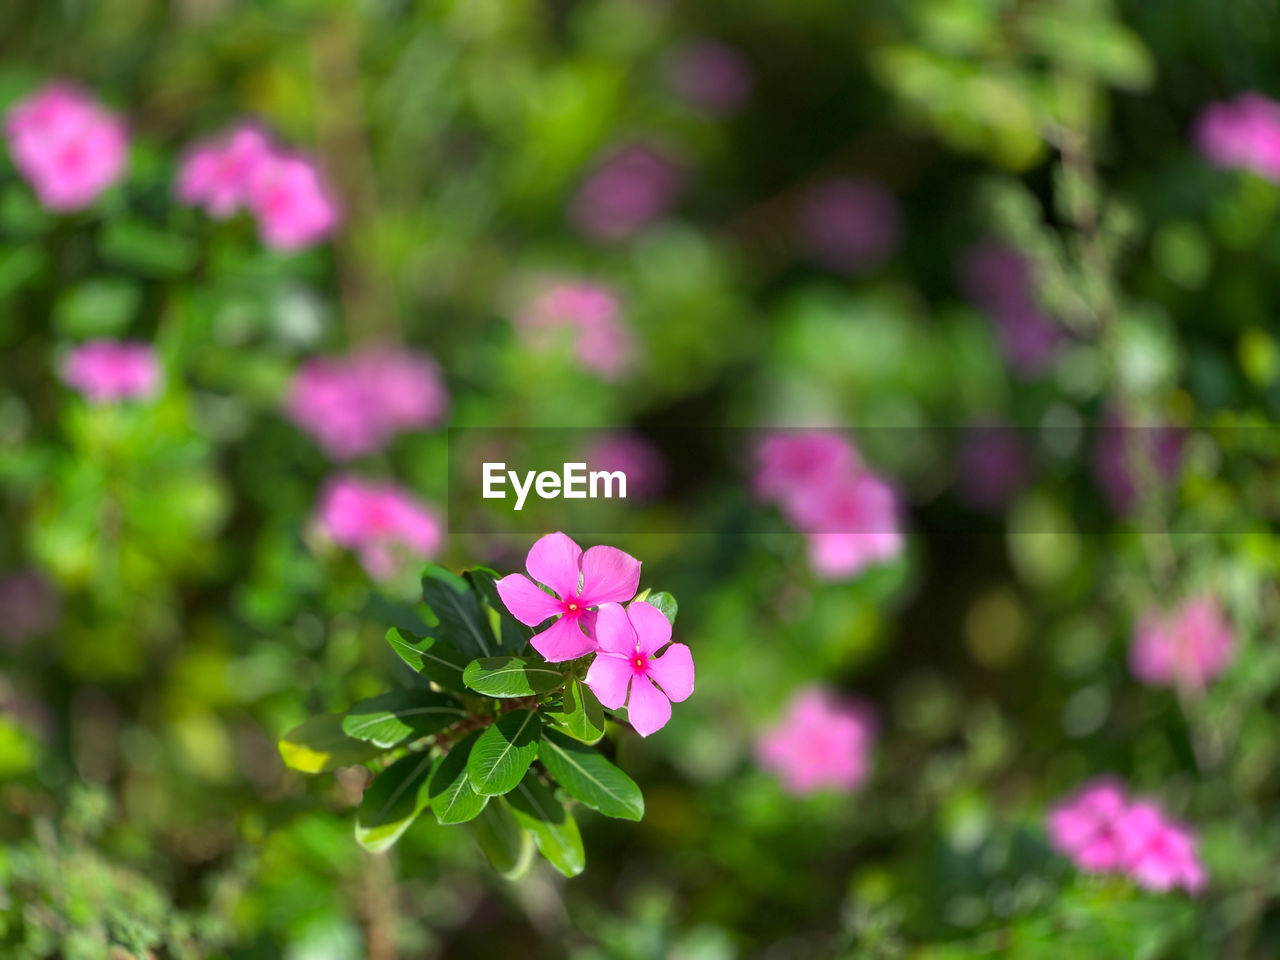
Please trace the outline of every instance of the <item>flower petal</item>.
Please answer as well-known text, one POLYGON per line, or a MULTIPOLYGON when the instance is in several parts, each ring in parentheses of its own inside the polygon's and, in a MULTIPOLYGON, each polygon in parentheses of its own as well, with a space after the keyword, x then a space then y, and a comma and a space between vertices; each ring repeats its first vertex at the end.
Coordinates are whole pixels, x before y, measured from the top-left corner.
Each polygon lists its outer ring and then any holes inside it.
POLYGON ((588 549, 581 559, 583 578, 581 597, 584 606, 594 606, 607 602, 627 602, 635 596, 640 579, 641 563, 619 549, 608 546, 595 546, 588 549))
POLYGON ((672 631, 671 624, 657 608, 644 601, 632 602, 627 608, 627 614, 638 639, 640 653, 646 656, 650 656, 671 640, 672 631))
POLYGON ((632 686, 628 710, 628 719, 634 729, 642 736, 646 737, 663 727, 669 721, 671 714, 670 700, 650 682, 638 677, 632 686))
POLYGON ((555 663, 575 659, 595 649, 595 642, 581 631, 577 617, 564 615, 547 629, 535 635, 531 641, 533 648, 549 662, 555 663))
POLYGON ((561 603, 540 589, 524 574, 511 574, 496 582, 495 586, 502 601, 513 616, 528 626, 535 626, 552 616, 562 612, 561 603))
POLYGON ((605 603, 598 608, 594 629, 595 639, 601 650, 625 657, 633 657, 637 649, 637 636, 627 613, 621 606, 615 603, 605 603))
POLYGON ((628 686, 635 674, 630 659, 601 652, 595 659, 588 670, 585 681, 602 705, 610 709, 616 709, 622 706, 626 701, 628 686))
POLYGON ((583 556, 581 548, 564 533, 557 532, 543 536, 532 545, 526 560, 526 568, 533 579, 550 587, 564 600, 578 595, 580 567, 583 556))
POLYGON ((656 681, 669 699, 674 702, 682 702, 690 696, 694 689, 694 665, 690 649, 687 645, 675 643, 670 645, 662 655, 650 661, 648 665, 648 674, 651 679, 656 681))

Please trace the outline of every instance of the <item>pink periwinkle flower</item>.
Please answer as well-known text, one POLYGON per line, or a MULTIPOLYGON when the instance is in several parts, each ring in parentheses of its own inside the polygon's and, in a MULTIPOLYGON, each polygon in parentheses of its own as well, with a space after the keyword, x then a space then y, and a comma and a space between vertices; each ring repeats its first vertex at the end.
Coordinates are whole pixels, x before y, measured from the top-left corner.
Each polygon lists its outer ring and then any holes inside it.
POLYGON ((642 145, 630 145, 616 150, 607 156, 581 187, 572 203, 571 219, 581 233, 595 240, 618 241, 631 236, 665 213, 674 199, 683 178, 680 169, 668 155, 655 148, 642 145))
POLYGON ((375 452, 400 433, 428 428, 438 423, 448 407, 448 397, 436 361, 422 354, 383 347, 372 347, 347 357, 312 358, 297 372, 289 388, 285 404, 287 416, 316 439, 332 459, 345 460, 375 452))
POLYGON ((1244 92, 1233 99, 1209 104, 1202 112, 1195 125, 1194 137, 1202 154, 1214 165, 1225 168, 1247 170, 1272 181, 1280 181, 1280 103, 1255 92, 1244 92))
POLYGON ((1183 430, 1169 426, 1131 426, 1119 415, 1113 411, 1107 414, 1094 450, 1094 475, 1112 505, 1117 511, 1132 512, 1139 504, 1139 490, 1155 490, 1177 478, 1181 471, 1184 439, 1183 430))
POLYGON ((621 310, 618 296, 607 287, 587 282, 556 281, 547 284, 517 317, 517 322, 526 341, 540 349, 567 334, 574 347, 574 353, 582 367, 610 381, 621 376, 631 364, 634 348, 632 338, 621 318, 621 310))
POLYGON ((267 246, 283 251, 295 251, 322 241, 336 228, 340 218, 338 203, 314 162, 301 156, 276 152, 255 165, 247 192, 247 204, 257 219, 261 240, 267 246))
POLYGON ((48 633, 56 626, 60 612, 59 599, 54 587, 46 577, 34 570, 24 570, 0 577, 0 636, 14 646, 22 645, 33 637, 48 633))
POLYGON ((743 106, 750 94, 753 84, 751 66, 739 50, 725 43, 713 40, 700 40, 688 44, 677 50, 668 67, 668 81, 677 94, 690 105, 709 114, 721 116, 733 113, 743 106))
POLYGON ((757 468, 754 485, 757 496, 777 502, 790 523, 806 535, 810 565, 822 578, 834 580, 851 578, 870 565, 889 560, 901 552, 904 543, 896 494, 890 484, 867 469, 851 443, 834 431, 811 431, 799 433, 774 433, 766 436, 756 448, 757 468))
POLYGON ((624 431, 613 431, 600 436, 593 441, 583 455, 588 471, 619 471, 626 475, 628 499, 646 500, 654 498, 661 492, 666 481, 667 466, 663 455, 652 443, 635 433, 624 431))
POLYGON ((356 552, 363 567, 373 579, 386 580, 395 577, 408 560, 429 560, 439 549, 443 534, 441 522, 435 513, 402 489, 392 484, 371 482, 350 476, 340 476, 329 483, 323 492, 317 511, 317 521, 320 528, 334 543, 356 552))
POLYGON ((994 510, 1004 507, 1027 485, 1031 472, 1030 454, 1017 428, 991 423, 974 425, 965 432, 957 459, 958 495, 968 505, 985 510, 994 510))
POLYGON ((850 177, 822 182, 809 189, 802 201, 799 212, 799 227, 804 246, 815 260, 828 269, 845 274, 862 274, 877 268, 893 254, 900 245, 904 228, 902 213, 894 196, 878 182, 864 177, 850 177))
POLYGON ((965 257, 962 269, 962 285, 968 298, 986 314, 994 324, 1006 362, 1015 373, 1021 376, 1034 376, 1046 370, 1056 358, 1062 338, 1059 328, 1037 301, 1031 261, 1017 251, 995 242, 984 242, 971 249, 965 257))
POLYGON ((73 349, 66 358, 62 370, 62 378, 69 386, 83 394, 91 403, 103 404, 130 399, 145 399, 154 396, 160 388, 161 374, 158 359, 152 346, 144 342, 101 340, 87 341, 73 349))
POLYGON ((850 791, 862 785, 870 771, 872 749, 875 737, 875 724, 872 710, 860 701, 840 697, 826 688, 810 687, 796 692, 790 699, 781 718, 757 738, 755 749, 757 763, 780 778, 785 789, 792 794, 803 795, 826 789, 850 791))
POLYGON ((562 662, 585 655, 597 646, 593 636, 596 617, 595 608, 602 604, 628 602, 635 596, 640 576, 641 562, 611 546, 594 546, 584 551, 564 533, 558 532, 544 536, 534 543, 525 560, 529 576, 512 574, 499 580, 496 585, 500 597, 512 615, 528 626, 535 627, 554 617, 556 621, 532 637, 532 646, 549 662, 562 662), (539 582, 555 592, 552 596, 539 588, 539 582))
POLYGON ((1233 629, 1215 598, 1211 596, 1199 596, 1188 600, 1170 614, 1154 610, 1140 617, 1130 651, 1130 666, 1134 675, 1144 683, 1159 686, 1176 686, 1189 691, 1200 691, 1228 666, 1235 656, 1236 647, 1233 629))
POLYGON ((5 128, 10 154, 17 169, 32 186, 41 204, 49 210, 62 212, 81 209, 91 204, 105 189, 119 180, 124 173, 128 157, 128 141, 124 125, 118 117, 80 89, 67 83, 54 82, 13 106, 6 116, 5 128))
POLYGON ((671 642, 672 626, 662 612, 647 602, 637 601, 624 608, 617 603, 603 603, 599 607, 595 625, 595 634, 599 649, 587 672, 585 681, 604 707, 615 710, 627 704, 629 722, 639 735, 646 737, 663 727, 671 717, 671 703, 685 701, 694 691, 694 664, 689 646, 671 642))
POLYGON ((1193 894, 1200 892, 1207 882, 1207 874, 1199 858, 1196 840, 1189 828, 1168 818, 1156 804, 1146 800, 1130 801, 1122 784, 1110 778, 1101 778, 1088 782, 1076 793, 1057 804, 1050 812, 1047 822, 1050 844, 1056 851, 1070 859, 1080 871, 1091 873, 1121 873, 1146 889, 1161 892, 1180 887, 1193 894))
POLYGON ((262 131, 250 125, 241 125, 218 137, 197 143, 189 151, 182 162, 177 190, 179 199, 188 205, 204 207, 208 214, 217 219, 226 219, 248 205, 251 186, 261 165, 272 157, 272 146, 262 131))

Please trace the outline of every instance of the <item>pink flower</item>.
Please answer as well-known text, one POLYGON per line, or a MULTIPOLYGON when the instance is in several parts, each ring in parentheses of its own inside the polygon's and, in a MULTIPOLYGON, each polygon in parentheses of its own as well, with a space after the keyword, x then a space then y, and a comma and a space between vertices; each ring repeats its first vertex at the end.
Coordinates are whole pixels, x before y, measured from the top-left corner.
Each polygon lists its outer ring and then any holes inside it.
POLYGON ((534 543, 525 559, 529 577, 514 573, 498 581, 496 586, 503 602, 515 617, 528 626, 536 626, 553 617, 557 618, 553 624, 532 638, 532 646, 549 662, 561 662, 582 656, 595 648, 595 641, 582 629, 593 630, 596 613, 591 609, 605 603, 620 603, 632 600, 638 587, 641 563, 613 546, 593 546, 585 552, 565 534, 558 532, 544 536, 534 543), (537 582, 549 587, 556 595, 550 595, 538 587, 537 582))
POLYGON ((1046 370, 1056 357, 1062 338, 1058 327, 1037 302, 1031 261, 1017 251, 993 242, 984 242, 971 249, 964 260, 962 282, 969 299, 989 316, 995 326, 1006 361, 1015 373, 1022 376, 1034 376, 1046 370))
POLYGON ((571 219, 580 232, 594 240, 615 241, 629 237, 663 214, 675 197, 683 177, 673 160, 658 150, 644 145, 631 145, 619 149, 608 155, 580 189, 572 204, 571 219))
POLYGON ((1122 868, 1140 887, 1161 893, 1180 886, 1192 894, 1199 893, 1207 883, 1207 874, 1199 859, 1195 837, 1188 828, 1167 819, 1162 811, 1153 803, 1141 801, 1130 806, 1117 825, 1117 833, 1120 839, 1120 859, 1122 868))
POLYGON ((755 450, 756 468, 754 487, 756 495, 762 499, 786 502, 814 487, 826 485, 830 478, 849 475, 862 466, 853 447, 843 435, 835 431, 809 430, 795 433, 774 432, 766 435, 755 450))
POLYGON ((1213 164, 1220 167, 1246 170, 1275 181, 1280 181, 1280 103, 1255 92, 1245 92, 1230 100, 1213 103, 1205 108, 1196 123, 1194 137, 1203 155, 1213 164))
POLYGON ((1125 791, 1118 782, 1107 778, 1090 781, 1076 794, 1057 805, 1048 816, 1048 827, 1051 846, 1058 852, 1068 857, 1083 871, 1093 873, 1113 871, 1120 867, 1122 860, 1121 838, 1119 824, 1128 809, 1125 791))
POLYGON ((1112 411, 1107 414, 1094 450, 1093 464, 1095 477, 1114 509, 1124 512, 1134 511, 1140 503, 1139 490, 1154 490, 1178 476, 1181 470, 1184 437, 1181 430, 1167 426, 1129 426, 1119 414, 1112 411))
POLYGON ((1027 484, 1031 468, 1029 453, 1016 428, 989 423, 976 425, 965 432, 957 460, 958 494, 965 503, 984 510, 993 510, 1003 507, 1027 484))
POLYGON ((329 483, 322 494, 316 519, 323 532, 337 544, 356 552, 362 565, 372 578, 382 580, 394 578, 408 559, 425 560, 433 556, 439 548, 442 538, 442 525, 434 513, 403 490, 393 485, 369 482, 350 476, 340 476, 329 483))
POLYGON ((62 369, 62 378, 68 385, 82 393, 90 402, 100 404, 126 399, 145 399, 157 394, 160 386, 160 368, 153 348, 145 342, 102 340, 89 341, 73 349, 66 359, 62 369))
POLYGON ((261 165, 271 158, 272 148, 266 136, 257 128, 242 124, 214 140, 198 143, 187 153, 181 167, 177 192, 180 200, 188 205, 204 207, 209 215, 217 219, 224 219, 234 214, 248 204, 250 187, 261 165))
POLYGON ((671 702, 684 702, 694 691, 694 664, 689 646, 671 642, 672 625, 657 608, 643 601, 636 601, 625 609, 617 603, 600 604, 595 627, 599 650, 588 671, 585 681, 605 708, 617 709, 628 703, 628 720, 637 733, 646 737, 663 727, 671 717, 671 702), (665 646, 664 653, 656 653, 665 646))
POLYGON ((1122 873, 1146 889, 1162 892, 1181 887, 1193 894, 1200 892, 1207 882, 1207 875, 1199 859, 1195 837, 1188 828, 1169 819, 1155 803, 1143 800, 1130 802, 1122 785, 1108 777, 1089 782, 1075 794, 1055 806, 1048 818, 1049 843, 1058 852, 1071 859, 1078 869, 1091 873, 1122 873))
POLYGON ((828 788, 845 791, 857 789, 869 775, 875 726, 871 710, 859 701, 841 698, 825 688, 811 687, 800 690, 791 697, 780 720, 758 737, 755 751, 758 764, 780 778, 787 792, 802 795, 828 788))
POLYGON ((609 380, 618 378, 630 364, 633 352, 632 338, 620 318, 620 306, 617 296, 605 287, 590 283, 561 281, 548 284, 516 319, 527 342, 540 349, 552 344, 567 331, 579 362, 583 367, 609 380))
POLYGON ((809 190, 802 202, 799 213, 801 237, 810 254, 823 266, 840 273, 857 274, 868 272, 887 260, 902 242, 903 218, 896 199, 879 183, 859 176, 821 182, 809 190))
POLYGON ((605 434, 596 439, 584 453, 583 458, 588 465, 588 471, 619 471, 626 475, 628 499, 645 500, 655 498, 661 491, 666 481, 666 463, 660 451, 651 443, 637 434, 624 431, 618 431, 605 434))
POLYGON ((1170 615, 1151 610, 1140 619, 1130 651, 1130 664, 1133 674, 1144 683, 1160 686, 1176 686, 1193 691, 1201 690, 1230 664, 1235 654, 1235 641, 1233 631, 1216 599, 1210 595, 1190 599, 1170 615))
POLYGON ((117 116, 103 108, 101 104, 74 86, 63 83, 52 83, 12 107, 6 117, 5 128, 10 154, 17 169, 33 187, 41 204, 51 211, 69 211, 81 209, 92 203, 102 191, 121 178, 128 159, 128 142, 124 126, 117 116))
POLYGON ((313 358, 302 367, 290 385, 285 403, 287 416, 316 439, 332 459, 344 460, 376 452, 401 432, 429 428, 440 421, 449 403, 436 361, 422 354, 375 346, 345 358, 313 358))
POLYGON ((248 187, 247 202, 258 221, 259 233, 263 243, 270 247, 284 251, 295 251, 322 241, 335 229, 339 220, 338 206, 315 164, 304 157, 275 153, 256 164, 248 187))
POLYGON ((753 83, 750 65, 739 51, 727 44, 712 40, 703 40, 688 44, 677 52, 668 67, 668 81, 677 94, 692 106, 713 115, 727 115, 739 109, 749 97, 753 83))

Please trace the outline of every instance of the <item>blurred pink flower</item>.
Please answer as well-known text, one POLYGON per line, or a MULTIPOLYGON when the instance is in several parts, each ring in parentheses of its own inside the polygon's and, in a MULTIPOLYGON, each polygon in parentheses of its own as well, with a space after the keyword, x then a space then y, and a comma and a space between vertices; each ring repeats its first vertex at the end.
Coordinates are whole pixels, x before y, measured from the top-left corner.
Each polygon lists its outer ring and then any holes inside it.
POLYGON ((1202 154, 1213 164, 1219 167, 1248 170, 1260 176, 1280 182, 1280 103, 1255 92, 1245 92, 1230 100, 1215 102, 1206 106, 1195 124, 1194 137, 1202 154))
POLYGON ((694 664, 689 646, 671 642, 672 625, 657 608, 643 601, 637 601, 624 608, 616 603, 602 603, 598 611, 594 632, 599 648, 584 680, 605 708, 617 709, 627 702, 629 723, 642 736, 647 737, 665 725, 671 717, 671 703, 685 701, 694 691, 694 664), (656 652, 666 646, 661 655, 656 652))
POLYGON ((833 430, 790 433, 781 432, 768 434, 757 447, 754 488, 758 496, 776 501, 792 526, 806 535, 810 565, 824 579, 847 579, 860 573, 867 566, 894 558, 904 546, 896 494, 890 484, 867 469, 851 443, 833 430))
POLYGON ((94 99, 73 85, 55 81, 13 106, 6 115, 5 128, 10 154, 17 169, 32 186, 41 204, 52 211, 71 211, 86 207, 123 175, 128 158, 128 141, 123 122, 94 99))
POLYGON ((260 166, 272 156, 272 148, 266 136, 258 129, 249 125, 241 125, 216 138, 200 142, 191 148, 182 161, 177 191, 180 201, 193 206, 203 206, 208 214, 217 219, 225 219, 248 205, 251 186, 260 166))
POLYGON ((674 199, 683 177, 675 162, 663 152, 645 145, 630 145, 615 150, 602 161, 578 191, 571 208, 571 219, 581 233, 595 240, 614 241, 629 237, 666 212, 674 199))
POLYGON ((69 386, 83 394, 89 402, 101 404, 126 399, 144 399, 154 396, 160 388, 161 374, 157 357, 151 345, 143 342, 100 339, 86 342, 74 348, 67 357, 62 368, 62 378, 69 386))
POLYGON ((0 577, 0 636, 13 645, 21 645, 33 637, 48 633, 56 626, 60 612, 59 598, 52 583, 36 570, 23 570, 0 577))
POLYGON ((859 274, 871 271, 888 259, 900 246, 904 227, 902 213, 894 196, 876 181, 859 176, 825 181, 809 189, 799 207, 799 225, 802 242, 812 257, 824 267, 841 273, 859 274))
POLYGON ((631 336, 621 319, 619 300, 613 292, 604 286, 586 282, 555 281, 548 283, 517 317, 517 323, 527 342, 538 348, 545 348, 567 332, 573 344, 578 361, 584 368, 610 380, 618 378, 631 363, 634 348, 631 336))
POLYGON ((597 437, 582 455, 590 471, 620 471, 626 475, 628 499, 646 500, 654 498, 661 492, 666 480, 666 462, 661 453, 652 443, 635 433, 624 431, 615 431, 597 437))
POLYGON ((1106 416, 1094 449, 1094 473, 1106 496, 1116 510, 1127 512, 1138 507, 1138 488, 1134 476, 1136 466, 1143 465, 1150 476, 1140 476, 1143 490, 1151 490, 1177 477, 1181 471, 1184 436, 1181 430, 1168 426, 1130 426, 1116 412, 1110 411, 1106 416))
POLYGON ((742 53, 732 46, 716 40, 700 40, 685 45, 676 52, 668 66, 668 81, 676 93, 690 105, 712 115, 726 115, 734 112, 745 103, 751 92, 753 81, 750 65, 742 53))
POLYGON ((257 219, 262 242, 268 246, 283 251, 295 251, 322 241, 335 229, 339 221, 339 211, 337 203, 315 164, 304 157, 280 153, 273 153, 254 165, 253 175, 248 185, 247 202, 257 219))
POLYGON ((1058 326, 1037 302, 1031 261, 1018 252, 995 242, 984 242, 971 249, 963 260, 962 285, 968 298, 989 316, 995 325, 1005 359, 1014 373, 1024 376, 1035 376, 1052 365, 1062 339, 1058 326))
POLYGON ((513 573, 496 582, 498 593, 512 615, 528 626, 535 627, 553 617, 558 618, 548 628, 534 635, 532 645, 548 662, 560 662, 577 658, 596 648, 592 633, 596 616, 593 608, 601 604, 626 602, 634 598, 639 582, 641 563, 627 554, 611 546, 594 546, 584 551, 565 534, 558 532, 543 536, 533 544, 526 559, 527 576, 513 573), (554 597, 540 589, 538 582, 556 592, 554 597))
POLYGON ((1146 889, 1162 892, 1181 887, 1193 894, 1200 892, 1207 882, 1207 875, 1199 859, 1195 837, 1188 828, 1169 819, 1157 805, 1147 800, 1130 801, 1122 784, 1108 777, 1087 782, 1079 791, 1057 804, 1050 813, 1047 822, 1050 844, 1056 851, 1071 859, 1078 869, 1091 873, 1122 873, 1146 889))
POLYGON ((287 416, 316 439, 332 459, 346 460, 382 449, 397 433, 429 428, 441 421, 449 402, 437 363, 429 357, 415 352, 373 346, 347 357, 312 358, 297 372, 289 388, 285 403, 287 416))
POLYGON ((1177 686, 1190 691, 1201 690, 1230 664, 1236 653, 1234 633, 1216 599, 1210 595, 1190 599, 1170 614, 1154 610, 1140 617, 1130 651, 1130 667, 1135 676, 1144 683, 1161 686, 1177 686))
POLYGON ((382 581, 394 577, 408 560, 426 560, 435 555, 442 541, 442 525, 436 514, 405 491, 392 484, 369 482, 350 476, 340 476, 330 481, 323 492, 317 511, 317 521, 320 528, 334 543, 356 552, 362 565, 371 577, 382 581))
POLYGON ((848 791, 858 788, 869 775, 875 728, 872 711, 860 701, 841 698, 825 688, 811 687, 800 690, 791 697, 780 720, 757 737, 755 753, 760 766, 778 776, 787 791, 797 795, 807 794, 826 788, 848 791))
POLYGON ((991 423, 976 424, 965 431, 957 459, 958 490, 959 497, 970 506, 986 510, 995 510, 1005 506, 1027 485, 1031 469, 1029 452, 1016 427, 991 423))

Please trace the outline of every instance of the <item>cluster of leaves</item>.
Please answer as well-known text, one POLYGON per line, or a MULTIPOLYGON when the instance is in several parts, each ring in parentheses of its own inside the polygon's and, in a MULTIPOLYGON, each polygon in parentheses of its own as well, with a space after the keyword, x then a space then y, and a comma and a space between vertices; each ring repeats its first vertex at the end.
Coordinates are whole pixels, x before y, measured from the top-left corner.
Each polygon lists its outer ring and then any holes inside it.
MULTIPOLYGON (((470 823, 479 845, 495 869, 511 878, 528 870, 534 847, 564 875, 574 877, 586 866, 583 844, 572 808, 576 802, 608 817, 639 821, 645 806, 639 786, 596 748, 606 733, 606 711, 583 680, 592 655, 551 665, 528 648, 532 632, 508 612, 495 589, 496 574, 487 568, 473 568, 461 576, 432 564, 422 579, 423 598, 434 624, 424 637, 396 626, 387 633, 387 643, 423 680, 422 686, 392 691, 358 702, 341 715, 315 716, 284 736, 278 745, 287 765, 304 773, 321 773, 368 760, 376 771, 356 814, 355 837, 368 851, 389 849, 428 807, 441 825, 470 823)), ((645 592, 641 597, 656 606, 674 623, 677 607, 670 594, 645 592)), ((625 718, 625 709, 607 713, 625 718)))

